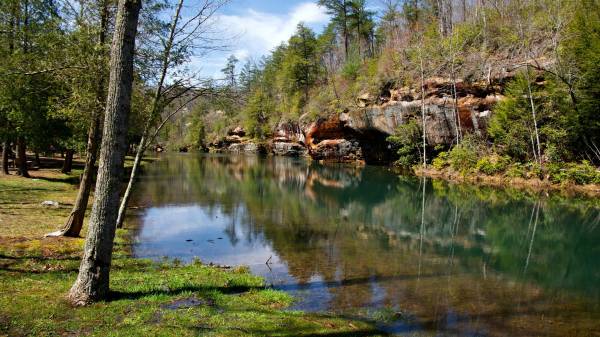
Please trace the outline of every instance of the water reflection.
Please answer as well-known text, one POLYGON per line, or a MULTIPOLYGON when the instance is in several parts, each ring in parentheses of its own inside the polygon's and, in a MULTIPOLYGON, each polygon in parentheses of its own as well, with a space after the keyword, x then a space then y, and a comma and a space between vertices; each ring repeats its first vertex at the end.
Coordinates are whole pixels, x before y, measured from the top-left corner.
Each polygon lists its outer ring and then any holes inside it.
POLYGON ((532 196, 520 192, 446 184, 442 182, 400 177, 384 168, 313 164, 299 159, 222 156, 190 156, 170 156, 150 166, 136 191, 136 204, 146 207, 140 218, 135 255, 143 257, 175 257, 188 262, 196 256, 207 262, 248 265, 276 288, 292 292, 300 298, 294 308, 317 311, 326 310, 375 318, 391 332, 438 333, 442 335, 591 335, 600 333, 600 262, 598 258, 600 251, 600 211, 597 200, 532 196))

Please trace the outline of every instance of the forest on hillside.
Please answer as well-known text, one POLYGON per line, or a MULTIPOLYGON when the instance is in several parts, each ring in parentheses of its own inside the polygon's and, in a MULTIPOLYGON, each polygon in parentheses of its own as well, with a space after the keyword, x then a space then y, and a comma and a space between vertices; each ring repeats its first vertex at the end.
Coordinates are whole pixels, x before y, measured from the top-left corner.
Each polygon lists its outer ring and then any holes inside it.
POLYGON ((370 10, 375 3, 362 0, 320 0, 319 5, 326 8, 332 19, 324 31, 318 34, 300 23, 295 34, 265 57, 241 62, 232 55, 223 71, 227 99, 202 100, 186 118, 189 128, 173 134, 185 134, 184 138, 174 137, 174 141, 204 147, 227 135, 235 126, 243 126, 250 137, 260 140, 271 139, 278 125, 289 122, 307 124, 316 120, 363 108, 364 104, 385 105, 397 93, 410 92, 408 100, 421 101, 412 117, 406 118, 389 140, 398 152, 397 163, 408 167, 423 162, 423 153, 430 153, 424 160, 438 168, 465 172, 476 171, 489 174, 506 172, 510 175, 526 177, 551 175, 556 181, 599 182, 594 166, 600 162, 599 139, 600 132, 598 62, 600 43, 600 5, 598 1, 512 0, 474 1, 438 0, 408 1, 388 0, 377 3, 377 10, 370 10), (500 99, 491 109, 486 132, 479 134, 460 126, 460 117, 455 118, 453 140, 443 144, 423 143, 427 99, 433 95, 444 99, 444 106, 457 116, 466 90, 472 87, 495 94, 500 99), (564 162, 576 163, 565 169, 564 162))
MULTIPOLYGON (((231 56, 218 79, 202 77, 186 67, 191 58, 224 48, 233 41, 219 34, 217 12, 227 0, 204 0, 195 10, 200 20, 188 26, 177 2, 153 0, 143 4, 136 49, 133 99, 127 141, 130 153, 143 152, 158 143, 171 149, 207 149, 241 126, 247 138, 259 143, 274 139, 281 123, 290 123, 305 131, 310 123, 371 106, 380 107, 394 101, 411 102, 410 110, 385 137, 397 165, 409 167, 419 164, 465 173, 504 174, 516 177, 550 177, 555 182, 598 183, 600 156, 600 86, 598 69, 600 50, 600 3, 596 0, 383 0, 318 0, 332 19, 322 32, 315 32, 301 22, 291 38, 261 58, 251 58, 243 62, 231 56), (486 115, 483 133, 465 124, 461 106, 474 96, 481 101, 491 100, 495 103, 482 103, 478 115, 486 115), (442 141, 432 141, 430 118, 432 109, 442 109, 449 130, 442 141), (444 102, 431 104, 432 98, 444 102)), ((7 168, 12 157, 19 166, 18 171, 27 177, 27 152, 38 162, 39 154, 61 152, 66 158, 63 171, 68 172, 74 155, 91 158, 99 146, 108 74, 108 44, 114 26, 115 4, 111 1, 60 2, 45 0, 7 0, 0 7, 0 104, 0 137, 3 143, 3 167, 7 168)))

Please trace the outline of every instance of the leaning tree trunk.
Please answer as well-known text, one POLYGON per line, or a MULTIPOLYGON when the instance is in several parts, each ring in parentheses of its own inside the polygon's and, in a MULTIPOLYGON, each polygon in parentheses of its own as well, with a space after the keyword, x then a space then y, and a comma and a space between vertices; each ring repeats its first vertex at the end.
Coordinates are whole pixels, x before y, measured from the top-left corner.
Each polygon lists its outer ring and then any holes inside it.
POLYGON ((18 165, 17 169, 18 175, 21 175, 22 177, 29 178, 30 176, 28 172, 28 166, 26 152, 26 143, 24 137, 20 136, 17 139, 17 159, 18 165))
MULTIPOLYGON (((92 185, 98 153, 98 149, 100 144, 102 108, 99 107, 94 110, 88 134, 88 138, 86 152, 86 161, 80 184, 76 201, 71 213, 61 231, 49 234, 51 236, 79 237, 82 230, 92 185)), ((109 15, 107 1, 103 1, 100 15, 101 19, 101 27, 99 35, 98 45, 102 48, 105 46, 109 15)), ((96 90, 96 97, 98 102, 106 102, 105 87, 105 76, 101 73, 96 90)))
POLYGON ((2 147, 2 172, 6 175, 10 174, 9 173, 9 166, 8 168, 9 160, 10 142, 6 141, 4 141, 2 147))
POLYGON ((123 226, 125 216, 134 183, 137 178, 137 176, 143 155, 144 155, 145 149, 146 138, 144 135, 141 140, 137 150, 136 155, 128 183, 127 187, 121 201, 119 208, 116 225, 117 225, 117 228, 122 228, 123 226))
POLYGON ((69 148, 66 152, 65 160, 64 160, 62 169, 61 170, 62 173, 66 174, 71 173, 72 169, 73 158, 74 154, 74 150, 70 149, 69 148))
POLYGON ((95 197, 83 257, 81 261, 78 277, 71 289, 68 296, 70 301, 73 305, 85 305, 99 300, 106 299, 109 293, 109 280, 118 204, 121 179, 126 149, 127 124, 131 105, 131 96, 133 77, 133 62, 138 19, 141 6, 141 0, 119 0, 118 8, 111 50, 109 83, 99 169, 95 192, 95 197))
POLYGON ((88 136, 87 153, 86 161, 80 184, 79 190, 75 204, 62 230, 57 233, 52 233, 48 236, 54 236, 79 237, 83 226, 84 220, 92 185, 100 138, 100 113, 96 112, 92 122, 88 136))
MULTIPOLYGON (((160 103, 163 93, 162 89, 167 76, 171 58, 171 52, 176 37, 178 24, 184 2, 184 0, 179 0, 171 25, 168 38, 166 42, 162 57, 162 63, 160 77, 153 97, 150 115, 145 125, 142 137, 138 146, 128 185, 123 197, 120 205, 116 224, 118 228, 122 228, 128 204, 131 194, 133 186, 139 171, 140 165, 146 149, 148 140, 150 134, 150 130, 155 122, 155 120, 160 114, 160 103)), ((159 132, 161 126, 155 131, 159 132)), ((153 138, 149 140, 154 141, 153 138)))

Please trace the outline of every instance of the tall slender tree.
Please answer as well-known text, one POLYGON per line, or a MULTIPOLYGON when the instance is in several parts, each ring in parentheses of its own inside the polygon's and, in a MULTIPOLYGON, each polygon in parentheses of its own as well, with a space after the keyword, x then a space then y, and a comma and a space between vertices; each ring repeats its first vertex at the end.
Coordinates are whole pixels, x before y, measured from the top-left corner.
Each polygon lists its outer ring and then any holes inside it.
POLYGON ((319 5, 326 8, 328 14, 333 16, 333 21, 336 25, 341 31, 342 36, 344 43, 344 51, 345 59, 348 59, 350 44, 349 27, 348 22, 349 18, 350 2, 349 0, 319 0, 319 5))
POLYGON ((133 76, 133 63, 138 20, 141 7, 141 0, 119 0, 111 49, 110 64, 110 72, 102 143, 100 155, 100 163, 95 196, 83 257, 81 262, 77 279, 70 291, 68 297, 72 305, 85 305, 107 298, 109 291, 109 281, 118 205, 121 180, 126 149, 127 124, 131 105, 131 100, 133 76))

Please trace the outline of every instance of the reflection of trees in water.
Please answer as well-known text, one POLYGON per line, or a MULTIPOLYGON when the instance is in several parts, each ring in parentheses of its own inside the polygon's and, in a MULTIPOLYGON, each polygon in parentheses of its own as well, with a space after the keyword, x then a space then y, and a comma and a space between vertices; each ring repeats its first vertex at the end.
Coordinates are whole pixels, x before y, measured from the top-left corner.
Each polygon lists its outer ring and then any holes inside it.
MULTIPOLYGON (((225 232, 231 242, 264 238, 287 264, 290 272, 301 284, 309 285, 313 276, 320 276, 332 295, 332 305, 339 307, 366 305, 373 299, 375 287, 384 294, 384 302, 391 306, 414 306, 413 311, 426 316, 431 312, 444 313, 448 307, 472 312, 474 306, 483 313, 516 303, 515 293, 496 274, 529 280, 546 287, 568 288, 598 299, 599 266, 597 261, 598 221, 600 213, 594 203, 584 200, 563 200, 558 197, 540 197, 517 192, 428 181, 424 184, 416 179, 398 177, 384 169, 371 167, 361 168, 339 165, 326 166, 307 163, 298 159, 222 156, 210 156, 195 160, 184 157, 169 157, 150 168, 149 175, 161 177, 142 185, 141 200, 151 200, 156 204, 195 204, 218 209, 232 218, 225 232), (240 238, 238 226, 242 226, 248 237, 240 238)), ((518 301, 533 300, 539 297, 537 288, 525 287, 518 301)))

